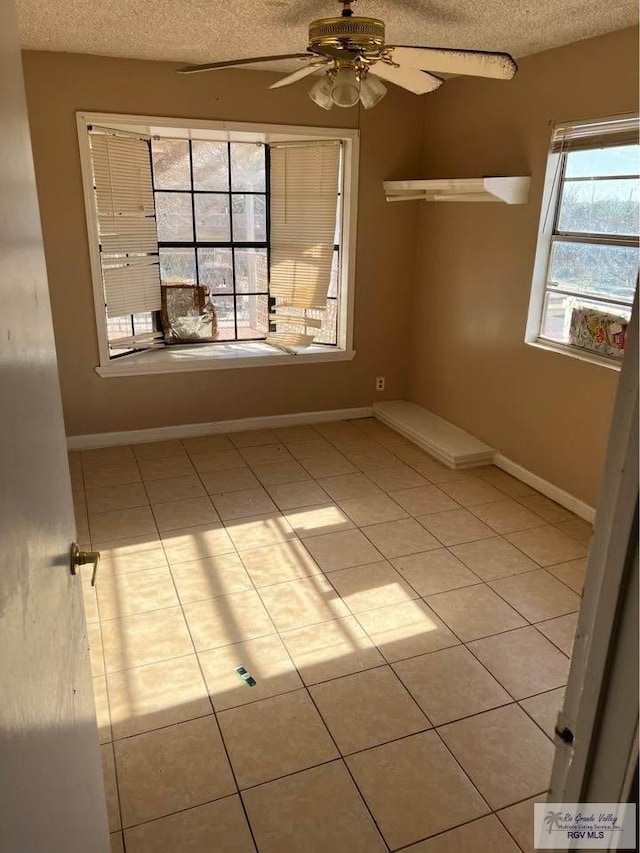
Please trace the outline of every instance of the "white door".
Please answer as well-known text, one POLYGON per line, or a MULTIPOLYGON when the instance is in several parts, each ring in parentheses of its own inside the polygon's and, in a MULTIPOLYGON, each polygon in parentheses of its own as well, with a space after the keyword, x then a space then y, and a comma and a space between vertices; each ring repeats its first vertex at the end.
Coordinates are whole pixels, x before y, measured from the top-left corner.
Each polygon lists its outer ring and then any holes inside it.
POLYGON ((80 580, 69 572, 69 548, 75 534, 69 473, 45 267, 13 0, 0 3, 0 852, 7 853, 108 853, 109 841, 80 580))
POLYGON ((598 505, 595 531, 590 550, 585 587, 563 709, 559 716, 557 730, 565 736, 556 740, 556 750, 548 802, 628 802, 638 793, 634 777, 638 764, 638 369, 639 319, 636 295, 609 439, 608 453, 598 505))

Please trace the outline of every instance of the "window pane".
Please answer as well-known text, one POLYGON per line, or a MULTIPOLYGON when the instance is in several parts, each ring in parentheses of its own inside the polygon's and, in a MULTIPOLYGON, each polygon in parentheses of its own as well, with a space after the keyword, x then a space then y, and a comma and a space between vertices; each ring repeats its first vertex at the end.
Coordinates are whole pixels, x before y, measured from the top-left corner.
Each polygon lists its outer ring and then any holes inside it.
POLYGON ((342 197, 340 194, 337 201, 336 224, 334 238, 334 245, 340 244, 341 240, 342 209, 342 197))
POLYGON ((615 306, 609 306, 591 302, 576 297, 549 292, 546 296, 541 327, 540 337, 557 343, 577 346, 604 355, 619 356, 624 343, 626 324, 630 320, 631 311, 615 306))
POLYGON ((191 195, 187 193, 172 193, 156 192, 155 200, 158 240, 162 242, 193 242, 193 225, 191 201, 191 195))
POLYGON ((589 180, 564 182, 557 230, 573 232, 604 233, 626 235, 635 235, 639 234, 640 218, 640 183, 637 179, 621 180, 589 180))
POLYGON ((265 151, 263 144, 249 143, 231 143, 231 182, 233 191, 249 191, 264 192, 266 188, 265 151))
POLYGON ((547 292, 543 312, 543 316, 541 325, 540 336, 555 342, 562 343, 568 343, 569 335, 570 307, 574 301, 574 297, 568 297, 564 295, 551 292, 547 292))
POLYGON ((228 150, 227 143, 200 141, 192 141, 194 190, 229 191, 228 150))
POLYGON ((111 357, 132 351, 132 347, 119 348, 115 348, 111 345, 119 339, 129 337, 133 334, 131 315, 119 317, 107 317, 107 336, 109 344, 109 353, 111 357))
MULTIPOLYGON (((327 299, 326 309, 304 309, 292 307, 287 307, 286 310, 288 314, 295 316, 305 317, 313 319, 321 319, 322 323, 321 327, 317 332, 314 338, 314 343, 337 344, 337 324, 338 306, 339 304, 337 299, 327 299)), ((304 334, 312 333, 311 327, 306 328, 302 323, 296 330, 304 334)))
POLYGON ((233 240, 241 242, 261 242, 266 241, 266 197, 262 195, 233 195, 233 240))
POLYGON ((153 139, 151 145, 155 189, 164 189, 191 190, 189 155, 189 145, 187 140, 153 139))
POLYGON ((266 293, 268 289, 268 274, 267 249, 235 249, 235 258, 236 291, 240 293, 266 293))
POLYGON ((223 296, 211 298, 211 304, 214 311, 217 323, 217 329, 216 340, 235 340, 234 305, 234 296, 223 296))
POLYGON ((577 293, 592 294, 632 302, 638 273, 638 248, 631 247, 567 242, 556 240, 552 246, 548 278, 549 287, 560 287, 577 293))
POLYGON ((328 290, 328 297, 337 297, 338 293, 339 269, 339 250, 335 249, 333 253, 330 277, 330 282, 328 290))
POLYGON ((207 286, 210 294, 233 294, 233 279, 232 250, 227 248, 219 249, 198 249, 198 268, 200 284, 207 286))
POLYGON ((200 241, 221 242, 228 242, 230 238, 229 197, 225 195, 198 194, 194 196, 196 221, 196 239, 200 241))
MULTIPOLYGON (((314 339, 314 343, 337 344, 337 316, 339 303, 337 299, 328 299, 326 309, 323 313, 322 318, 322 326, 318 334, 314 339)), ((310 316, 315 316, 318 312, 309 311, 310 316)))
POLYGON ((153 316, 152 312, 145 312, 143 313, 133 315, 133 321, 134 333, 137 335, 148 332, 153 332, 153 316))
POLYGON ((196 284, 196 277, 195 253, 193 249, 187 248, 183 249, 177 248, 159 248, 160 274, 161 282, 165 284, 181 283, 196 284))
POLYGON ((265 294, 264 296, 237 296, 236 301, 237 320, 238 330, 238 339, 243 339, 262 338, 266 336, 268 329, 268 298, 265 294))
POLYGON ((635 145, 606 148, 572 152, 566 155, 565 177, 605 176, 614 175, 640 175, 640 146, 635 145))

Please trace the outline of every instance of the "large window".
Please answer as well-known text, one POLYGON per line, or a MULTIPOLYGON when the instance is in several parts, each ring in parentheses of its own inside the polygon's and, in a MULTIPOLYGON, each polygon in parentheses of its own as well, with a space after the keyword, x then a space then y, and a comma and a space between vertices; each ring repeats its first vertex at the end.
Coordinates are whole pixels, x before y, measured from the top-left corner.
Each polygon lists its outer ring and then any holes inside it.
POLYGON ((154 193, 157 224, 161 281, 163 285, 198 284, 206 287, 208 300, 216 318, 215 341, 264 340, 268 331, 268 202, 268 149, 263 143, 223 142, 160 138, 151 141, 154 193))
POLYGON ((78 121, 102 368, 114 363, 162 364, 157 351, 185 351, 185 358, 171 358, 168 369, 187 369, 199 359, 240 359, 263 356, 275 364, 274 350, 317 360, 322 353, 351 353, 351 325, 349 289, 352 274, 357 132, 306 128, 254 128, 197 122, 192 126, 166 119, 148 119, 145 126, 139 117, 78 115, 78 121))
POLYGON ((627 326, 638 281, 638 255, 640 216, 640 147, 638 143, 637 117, 557 126, 554 131, 547 175, 547 190, 544 202, 529 320, 528 340, 603 359, 619 361, 624 353, 627 326))

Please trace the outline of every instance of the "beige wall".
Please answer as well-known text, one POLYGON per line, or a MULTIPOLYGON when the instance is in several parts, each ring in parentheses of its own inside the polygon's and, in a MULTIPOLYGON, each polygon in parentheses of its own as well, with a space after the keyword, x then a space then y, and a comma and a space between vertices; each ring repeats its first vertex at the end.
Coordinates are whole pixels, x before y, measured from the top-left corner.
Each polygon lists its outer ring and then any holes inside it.
POLYGON ((174 74, 174 64, 28 51, 23 55, 35 162, 67 431, 71 435, 366 405, 376 400, 407 397, 409 338, 409 295, 413 280, 417 215, 411 208, 385 204, 381 181, 417 172, 424 106, 413 95, 394 89, 374 111, 358 114, 357 110, 320 111, 306 96, 305 83, 275 93, 266 88, 278 76, 265 72, 234 71, 188 78, 174 74), (101 379, 94 370, 98 357, 75 118, 77 110, 291 124, 361 127, 361 146, 354 343, 357 354, 352 362, 101 379), (375 394, 375 375, 387 376, 387 392, 375 394))
POLYGON ((596 502, 618 376, 617 372, 523 344, 551 121, 604 116, 638 109, 637 37, 634 30, 626 30, 522 59, 519 72, 512 83, 463 79, 453 80, 426 100, 422 177, 472 177, 486 175, 532 175, 530 198, 526 206, 408 203, 420 207, 410 398, 483 439, 516 462, 592 505, 596 502))
POLYGON ((591 504, 595 504, 617 380, 616 372, 523 344, 551 121, 628 112, 637 108, 637 36, 629 29, 526 58, 512 83, 464 79, 450 81, 438 92, 420 100, 395 88, 373 111, 321 111, 306 98, 304 83, 275 93, 266 90, 274 75, 264 72, 227 72, 190 78, 175 76, 173 64, 30 51, 24 54, 27 93, 67 429, 69 435, 365 405, 375 400, 410 398, 487 441, 511 459, 591 504), (104 379, 93 371, 98 360, 74 111, 83 110, 293 124, 361 126, 361 147, 355 324, 356 357, 354 362, 104 379), (386 205, 381 186, 383 179, 485 175, 532 174, 530 201, 524 206, 405 203, 386 205), (376 394, 373 379, 379 374, 387 377, 387 391, 376 394))

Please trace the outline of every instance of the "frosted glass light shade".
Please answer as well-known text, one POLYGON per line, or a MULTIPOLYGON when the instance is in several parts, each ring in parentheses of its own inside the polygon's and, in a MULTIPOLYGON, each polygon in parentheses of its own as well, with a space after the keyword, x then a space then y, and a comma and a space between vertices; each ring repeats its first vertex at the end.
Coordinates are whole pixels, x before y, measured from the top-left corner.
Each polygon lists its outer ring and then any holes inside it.
POLYGON ((375 106, 387 93, 387 89, 381 81, 370 73, 361 80, 360 89, 360 101, 365 109, 369 109, 375 106))
POLYGON ((333 106, 332 93, 333 86, 330 77, 325 74, 312 86, 308 93, 309 96, 317 105, 326 110, 330 110, 333 106))
POLYGON ((360 94, 360 83, 353 68, 343 68, 338 70, 335 76, 331 93, 331 98, 334 104, 341 107, 350 107, 355 106, 358 102, 360 94))

